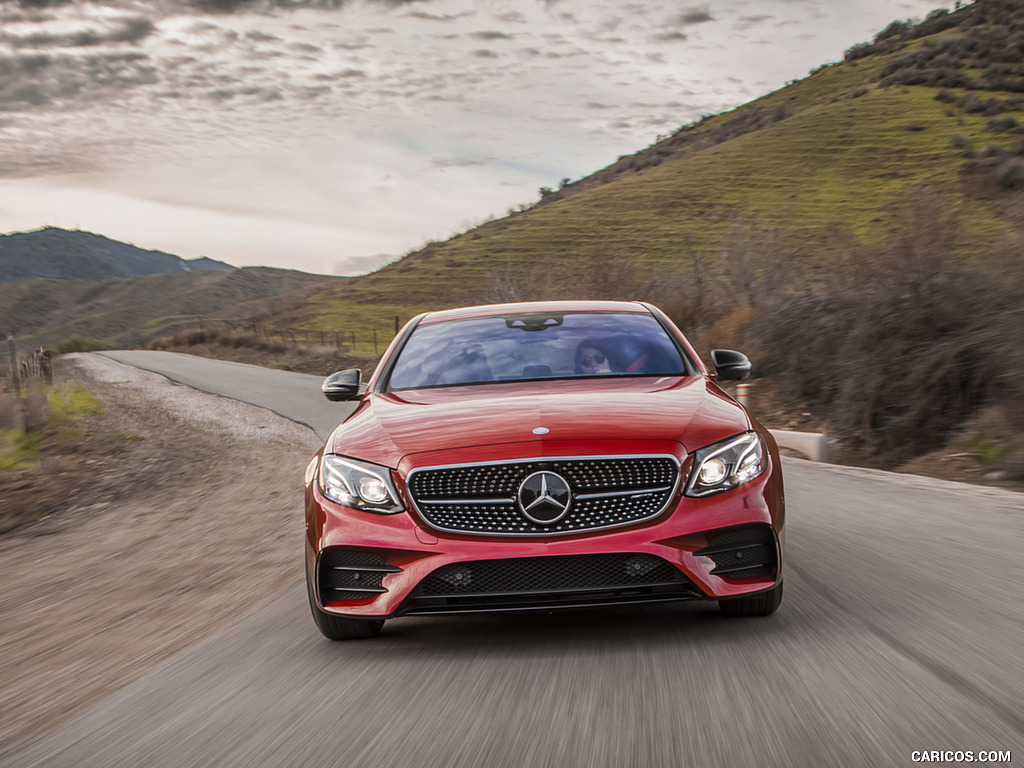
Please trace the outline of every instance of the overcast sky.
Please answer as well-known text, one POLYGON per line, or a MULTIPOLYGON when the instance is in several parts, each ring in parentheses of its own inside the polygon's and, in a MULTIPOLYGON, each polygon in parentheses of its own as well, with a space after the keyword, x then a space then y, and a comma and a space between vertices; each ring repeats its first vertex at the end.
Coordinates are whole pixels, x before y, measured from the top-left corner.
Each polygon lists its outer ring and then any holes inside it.
POLYGON ((897 19, 921 18, 938 5, 931 0, 721 0, 706 3, 612 0, 126 0, 0 0, 0 233, 50 226, 87 230, 190 258, 204 255, 241 266, 258 264, 337 274, 355 274, 538 198, 538 188, 588 175, 702 115, 730 109, 804 76, 897 19))

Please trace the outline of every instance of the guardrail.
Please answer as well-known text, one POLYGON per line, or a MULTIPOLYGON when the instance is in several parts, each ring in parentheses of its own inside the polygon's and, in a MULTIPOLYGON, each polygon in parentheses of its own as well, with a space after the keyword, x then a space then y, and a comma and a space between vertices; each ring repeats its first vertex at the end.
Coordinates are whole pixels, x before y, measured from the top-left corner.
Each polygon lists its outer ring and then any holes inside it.
POLYGON ((799 452, 812 461, 828 462, 828 442, 825 434, 819 433, 800 432, 781 430, 769 430, 780 447, 787 448, 799 452))

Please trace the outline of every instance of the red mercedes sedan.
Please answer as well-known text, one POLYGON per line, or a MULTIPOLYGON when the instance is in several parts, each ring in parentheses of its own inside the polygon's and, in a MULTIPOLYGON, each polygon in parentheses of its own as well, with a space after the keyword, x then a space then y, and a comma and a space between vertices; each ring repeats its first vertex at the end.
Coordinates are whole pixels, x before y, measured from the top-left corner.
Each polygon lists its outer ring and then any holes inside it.
POLYGON ((325 379, 322 392, 332 401, 358 400, 358 407, 332 434, 307 468, 305 498, 307 587, 313 618, 324 636, 335 640, 374 637, 387 619, 403 616, 553 609, 680 600, 715 600, 727 616, 771 615, 781 603, 783 586, 784 492, 778 449, 770 434, 715 381, 747 378, 751 364, 740 352, 713 350, 714 374, 708 371, 684 336, 660 310, 646 303, 565 301, 472 307, 423 314, 410 321, 392 343, 364 388, 359 370, 342 371, 325 379))

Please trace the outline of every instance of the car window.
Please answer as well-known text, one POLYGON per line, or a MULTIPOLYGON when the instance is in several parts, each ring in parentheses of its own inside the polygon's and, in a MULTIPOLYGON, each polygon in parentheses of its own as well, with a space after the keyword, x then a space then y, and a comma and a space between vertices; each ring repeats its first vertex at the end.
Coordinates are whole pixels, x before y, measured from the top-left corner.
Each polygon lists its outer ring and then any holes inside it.
POLYGON ((532 315, 520 314, 423 324, 413 331, 392 368, 389 389, 403 389, 533 379, 609 376, 686 375, 687 370, 679 350, 662 326, 650 315, 619 313, 550 313, 532 315))

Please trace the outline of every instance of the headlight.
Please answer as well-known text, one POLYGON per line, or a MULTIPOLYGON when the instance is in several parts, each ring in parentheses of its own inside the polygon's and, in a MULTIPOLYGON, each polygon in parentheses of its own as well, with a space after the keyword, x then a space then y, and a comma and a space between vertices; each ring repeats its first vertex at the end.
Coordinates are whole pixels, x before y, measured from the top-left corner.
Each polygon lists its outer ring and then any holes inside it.
POLYGON ((390 479, 390 472, 387 468, 346 458, 332 454, 327 454, 322 457, 320 464, 318 483, 321 492, 329 499, 350 508, 382 514, 393 514, 403 511, 404 508, 390 479))
POLYGON ((749 432, 698 450, 695 454, 694 463, 686 489, 686 495, 694 497, 707 496, 734 488, 747 482, 764 472, 766 468, 765 453, 762 441, 757 433, 749 432))

